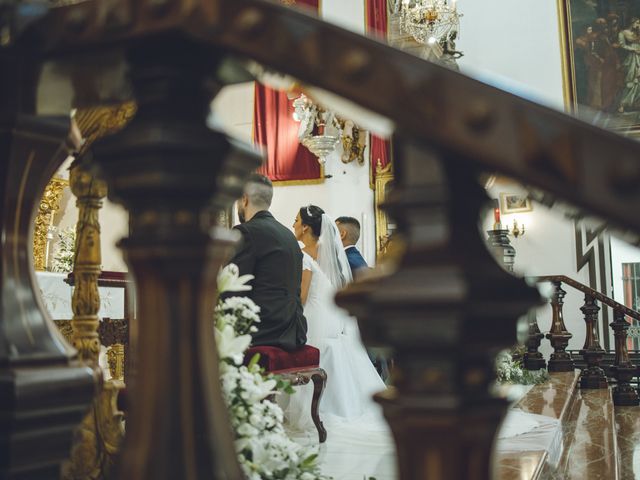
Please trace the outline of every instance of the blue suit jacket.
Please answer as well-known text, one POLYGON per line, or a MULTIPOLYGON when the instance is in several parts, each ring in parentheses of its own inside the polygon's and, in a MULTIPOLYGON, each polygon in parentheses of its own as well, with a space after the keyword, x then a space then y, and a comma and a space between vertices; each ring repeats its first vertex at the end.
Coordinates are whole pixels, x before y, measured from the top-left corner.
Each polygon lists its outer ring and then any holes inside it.
POLYGON ((351 246, 345 250, 350 267, 353 275, 355 276, 356 272, 360 269, 364 268, 368 268, 368 265, 364 259, 361 254, 355 246, 351 246))

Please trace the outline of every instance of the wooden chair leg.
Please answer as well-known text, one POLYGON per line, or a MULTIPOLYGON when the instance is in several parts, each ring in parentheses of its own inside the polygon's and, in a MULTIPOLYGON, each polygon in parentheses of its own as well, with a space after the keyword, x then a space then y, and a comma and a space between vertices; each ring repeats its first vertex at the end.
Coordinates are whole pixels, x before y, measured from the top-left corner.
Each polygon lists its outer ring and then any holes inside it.
POLYGON ((314 423, 318 431, 319 439, 319 443, 325 443, 327 436, 327 432, 319 416, 319 404, 323 394, 326 385, 327 377, 326 370, 319 368, 309 372, 314 388, 311 409, 311 415, 314 423))

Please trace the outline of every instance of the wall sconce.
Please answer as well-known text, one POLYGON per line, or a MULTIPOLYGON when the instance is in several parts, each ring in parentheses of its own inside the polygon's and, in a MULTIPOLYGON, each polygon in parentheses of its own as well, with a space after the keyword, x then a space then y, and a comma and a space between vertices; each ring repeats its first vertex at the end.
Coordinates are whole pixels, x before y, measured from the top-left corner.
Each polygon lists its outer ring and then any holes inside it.
POLYGON ((519 226, 516 219, 513 220, 513 225, 510 232, 513 237, 517 239, 518 237, 523 236, 524 236, 525 232, 525 227, 524 223, 520 223, 520 225, 519 226))

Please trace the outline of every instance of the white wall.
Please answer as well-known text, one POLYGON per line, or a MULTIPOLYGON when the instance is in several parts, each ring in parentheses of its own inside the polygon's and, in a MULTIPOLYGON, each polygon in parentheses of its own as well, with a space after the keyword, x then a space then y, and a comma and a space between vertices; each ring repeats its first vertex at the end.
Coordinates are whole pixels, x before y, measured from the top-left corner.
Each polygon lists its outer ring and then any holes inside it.
MULTIPOLYGON (((584 267, 580 272, 576 272, 576 252, 573 222, 554 210, 533 202, 533 210, 529 212, 502 216, 501 220, 504 227, 511 227, 514 219, 525 226, 525 234, 517 239, 510 237, 511 243, 516 251, 514 271, 521 276, 566 275, 584 284, 589 284, 588 269, 584 267)), ((584 303, 583 295, 568 287, 564 287, 567 293, 563 310, 567 329, 574 335, 569 344, 569 349, 579 349, 584 344, 585 330, 583 317, 579 309, 584 303)), ((497 181, 487 192, 490 197, 499 199, 500 193, 524 193, 522 187, 515 183, 504 181, 497 181)), ((538 309, 536 313, 541 331, 548 332, 551 326, 551 307, 547 304, 538 309)), ((485 231, 493 228, 493 211, 485 219, 483 226, 485 231)), ((548 356, 552 350, 547 339, 542 341, 541 351, 548 356)))
POLYGON ((456 48, 465 54, 459 61, 462 72, 481 77, 503 89, 515 90, 524 96, 535 98, 556 108, 563 109, 563 98, 560 39, 558 21, 557 0, 458 0, 459 9, 462 13, 460 35, 456 48))
MULTIPOLYGON (((271 211, 277 220, 290 228, 300 207, 312 204, 322 207, 333 218, 346 215, 359 219, 362 225, 362 235, 358 246, 369 264, 375 264, 375 221, 373 205, 373 192, 369 186, 369 171, 367 165, 361 166, 354 163, 344 164, 340 161, 341 145, 335 152, 328 156, 325 165, 325 175, 330 176, 323 184, 291 186, 276 186, 271 211)), ((224 88, 212 105, 214 121, 227 132, 248 143, 252 142, 253 114, 253 82, 224 88)), ((364 157, 368 159, 368 149, 364 157)))
POLYGON ((338 25, 343 28, 351 30, 360 33, 364 33, 365 29, 365 0, 321 0, 321 15, 324 20, 338 25))
POLYGON ((369 186, 369 174, 367 166, 360 166, 353 163, 344 165, 340 160, 337 152, 328 157, 325 167, 325 174, 333 176, 320 185, 291 186, 275 187, 274 200, 271 211, 278 220, 290 228, 300 207, 312 204, 319 206, 334 218, 341 216, 351 216, 356 218, 362 223, 361 238, 358 246, 366 260, 372 266, 375 262, 375 220, 373 206, 373 192, 369 186))
MULTIPOLYGON (((291 227, 300 207, 312 204, 322 207, 331 217, 352 216, 360 220, 362 227, 362 235, 358 246, 369 264, 375 264, 375 220, 373 204, 373 193, 369 185, 369 171, 367 165, 343 164, 340 160, 341 146, 337 151, 328 157, 325 166, 325 175, 330 176, 324 183, 315 185, 279 186, 275 188, 271 211, 277 219, 287 227, 291 227)), ((227 132, 246 142, 252 142, 254 94, 253 96, 253 82, 225 87, 214 101, 212 106, 214 121, 227 132)), ((364 1, 344 0, 321 0, 321 13, 324 19, 360 33, 364 32, 364 1)), ((368 149, 364 157, 368 159, 368 149)))

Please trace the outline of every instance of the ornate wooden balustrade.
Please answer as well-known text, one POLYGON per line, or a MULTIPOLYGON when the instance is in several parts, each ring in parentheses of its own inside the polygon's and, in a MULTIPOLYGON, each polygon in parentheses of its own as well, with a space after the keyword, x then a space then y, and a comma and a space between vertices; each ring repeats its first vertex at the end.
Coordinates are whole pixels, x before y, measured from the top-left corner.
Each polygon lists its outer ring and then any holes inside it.
MULTIPOLYGON (((621 304, 601 293, 569 277, 561 275, 535 277, 540 282, 552 282, 555 291, 551 298, 552 314, 552 326, 546 337, 554 348, 548 367, 549 371, 572 371, 575 367, 574 359, 566 350, 571 334, 567 331, 563 318, 563 299, 567 292, 561 288, 563 283, 585 294, 585 301, 581 309, 584 315, 586 331, 585 342, 580 353, 585 362, 580 379, 580 388, 608 388, 607 376, 601 362, 606 352, 600 345, 597 321, 600 308, 597 301, 613 310, 614 321, 610 325, 614 333, 615 341, 615 357, 609 370, 616 382, 612 392, 615 405, 626 406, 640 404, 638 393, 630 384, 631 379, 638 375, 637 368, 631 361, 627 344, 627 331, 630 326, 625 317, 640 320, 640 313, 621 304)), ((540 343, 540 331, 536 320, 529 325, 528 351, 524 358, 525 367, 531 370, 537 370, 542 367, 536 359, 543 357, 538 350, 540 343)))
MULTIPOLYGON (((398 271, 385 278, 356 285, 339 298, 359 319, 364 340, 394 346, 400 375, 395 390, 380 398, 398 444, 401 478, 486 479, 491 477, 491 443, 507 405, 490 394, 494 352, 515 342, 515 320, 540 301, 536 290, 501 269, 489 255, 475 225, 486 197, 476 178, 483 169, 507 173, 640 234, 639 145, 530 102, 295 11, 261 0, 91 0, 52 8, 43 2, 24 10, 12 3, 1 3, 0 87, 3 137, 9 139, 24 115, 67 114, 72 109, 134 100, 139 107, 134 119, 122 130, 93 144, 93 155, 109 186, 109 195, 130 212, 130 235, 121 244, 137 285, 140 336, 134 346, 137 369, 119 479, 240 478, 217 378, 217 362, 211 322, 215 274, 234 238, 226 230, 210 230, 205 214, 213 203, 220 209, 239 194, 244 176, 258 164, 258 155, 205 126, 209 101, 225 82, 249 80, 248 59, 296 77, 301 83, 331 91, 392 120, 397 129, 396 187, 387 205, 407 246, 398 271)), ((28 308, 36 320, 24 322, 24 304, 13 303, 16 280, 25 296, 33 298, 33 287, 27 279, 28 222, 14 224, 3 203, 3 268, 22 256, 25 267, 2 272, 3 308, 0 320, 0 384, 15 390, 17 365, 6 361, 5 344, 24 347, 11 354, 32 372, 56 364, 63 375, 74 371, 53 337, 34 298, 28 308)), ((1 144, 3 184, 14 191, 30 179, 35 197, 47 181, 30 169, 32 156, 1 144)), ((11 458, 0 457, 0 478, 11 478, 34 465, 25 455, 50 445, 44 432, 36 432, 29 445, 15 444, 11 458)), ((72 385, 54 376, 41 383, 61 392, 58 405, 73 405, 72 385)), ((0 402, 0 418, 18 419, 28 401, 0 402)), ((19 437, 20 428, 0 433, 0 441, 19 437)), ((44 398, 38 400, 48 422, 53 416, 44 398)), ((585 346, 597 368, 597 344, 585 346)), ((62 449, 48 458, 51 468, 62 459, 62 449)))

